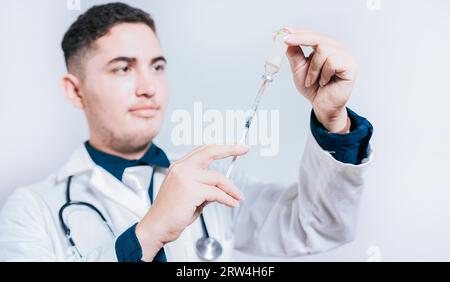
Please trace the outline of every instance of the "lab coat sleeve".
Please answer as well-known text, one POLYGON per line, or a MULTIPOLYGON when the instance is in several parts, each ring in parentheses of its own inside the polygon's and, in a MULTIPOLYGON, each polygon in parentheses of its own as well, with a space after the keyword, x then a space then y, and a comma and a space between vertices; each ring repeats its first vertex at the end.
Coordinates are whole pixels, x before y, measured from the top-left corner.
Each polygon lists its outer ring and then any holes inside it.
POLYGON ((29 192, 23 189, 18 189, 6 202, 2 209, 0 216, 0 261, 53 261, 57 259, 54 253, 52 243, 45 228, 45 223, 41 214, 39 205, 35 197, 29 192))
POLYGON ((25 188, 19 188, 7 200, 0 213, 0 261, 117 261, 115 254, 114 244, 114 240, 105 243, 84 256, 80 259, 71 252, 69 254, 69 249, 65 242, 61 244, 60 232, 59 222, 55 222, 54 217, 50 216, 49 212, 45 204, 36 193, 25 188))
POLYGON ((235 248, 253 254, 289 257, 311 254, 332 249, 352 240, 355 232, 359 204, 363 186, 363 176, 370 163, 372 155, 369 148, 369 155, 358 165, 343 163, 337 160, 328 152, 322 149, 309 131, 306 145, 299 168, 298 181, 290 185, 285 185, 278 183, 261 182, 241 173, 233 175, 233 182, 245 193, 246 200, 242 202, 240 208, 232 210, 232 229, 235 240, 235 248))

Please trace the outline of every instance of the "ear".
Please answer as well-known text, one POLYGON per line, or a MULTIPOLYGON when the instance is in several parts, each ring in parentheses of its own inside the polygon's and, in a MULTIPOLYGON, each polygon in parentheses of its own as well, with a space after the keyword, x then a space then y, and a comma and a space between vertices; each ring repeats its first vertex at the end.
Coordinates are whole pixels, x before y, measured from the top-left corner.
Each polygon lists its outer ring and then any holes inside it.
POLYGON ((81 94, 80 86, 81 84, 80 80, 75 76, 69 73, 64 75, 61 81, 61 84, 64 95, 74 106, 80 109, 84 109, 84 100, 82 95, 81 94))

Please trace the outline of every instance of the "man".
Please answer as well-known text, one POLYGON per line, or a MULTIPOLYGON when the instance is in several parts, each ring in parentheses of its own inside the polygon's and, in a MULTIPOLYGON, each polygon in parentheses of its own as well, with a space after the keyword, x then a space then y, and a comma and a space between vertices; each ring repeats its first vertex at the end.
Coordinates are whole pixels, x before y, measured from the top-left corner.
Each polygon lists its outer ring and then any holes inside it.
POLYGON ((165 73, 166 62, 157 37, 154 22, 146 12, 121 3, 113 3, 93 7, 77 19, 65 34, 62 44, 68 72, 62 79, 63 93, 74 106, 84 111, 89 126, 89 140, 75 152, 63 168, 43 181, 17 190, 7 201, 0 215, 0 256, 2 260, 101 261, 159 261, 200 260, 195 248, 196 240, 209 234, 220 242, 222 251, 216 260, 230 260, 234 248, 257 254, 290 257, 328 250, 350 241, 353 237, 363 181, 362 177, 370 159, 369 141, 373 129, 368 121, 346 108, 356 76, 356 62, 346 48, 339 43, 311 30, 288 28, 289 35, 285 39, 288 49, 287 53, 296 89, 312 103, 311 130, 300 167, 298 182, 290 186, 260 182, 241 173, 234 173, 229 180, 219 171, 211 169, 214 160, 248 153, 249 147, 236 145, 202 146, 180 159, 170 161, 166 154, 152 142, 159 131, 168 101, 168 84, 165 73), (312 46, 315 50, 309 58, 305 58, 300 46, 312 46))

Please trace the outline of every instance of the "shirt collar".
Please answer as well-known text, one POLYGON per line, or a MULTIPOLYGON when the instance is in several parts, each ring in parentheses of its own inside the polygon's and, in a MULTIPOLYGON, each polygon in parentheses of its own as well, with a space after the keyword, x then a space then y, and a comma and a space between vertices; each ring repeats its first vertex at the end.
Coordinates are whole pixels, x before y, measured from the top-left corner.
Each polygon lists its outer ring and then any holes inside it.
POLYGON ((142 165, 157 166, 167 168, 170 166, 170 162, 165 152, 153 143, 144 155, 144 156, 139 159, 130 160, 114 155, 106 153, 95 148, 86 140, 85 146, 90 156, 95 163, 103 168, 119 180, 121 181, 124 170, 129 167, 142 165))

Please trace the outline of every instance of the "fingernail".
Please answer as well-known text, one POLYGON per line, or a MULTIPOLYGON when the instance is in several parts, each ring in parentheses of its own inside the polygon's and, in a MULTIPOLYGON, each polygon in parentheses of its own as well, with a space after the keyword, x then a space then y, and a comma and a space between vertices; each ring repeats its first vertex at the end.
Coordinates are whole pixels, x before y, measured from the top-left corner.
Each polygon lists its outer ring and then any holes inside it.
POLYGON ((241 148, 246 151, 250 149, 250 146, 246 145, 240 145, 241 148))
POLYGON ((294 31, 292 27, 283 27, 282 30, 288 33, 293 33, 294 31))
POLYGON ((319 83, 322 88, 325 84, 326 83, 322 80, 321 79, 319 83))
POLYGON ((286 42, 287 42, 291 40, 292 36, 291 35, 287 35, 282 39, 286 42))

